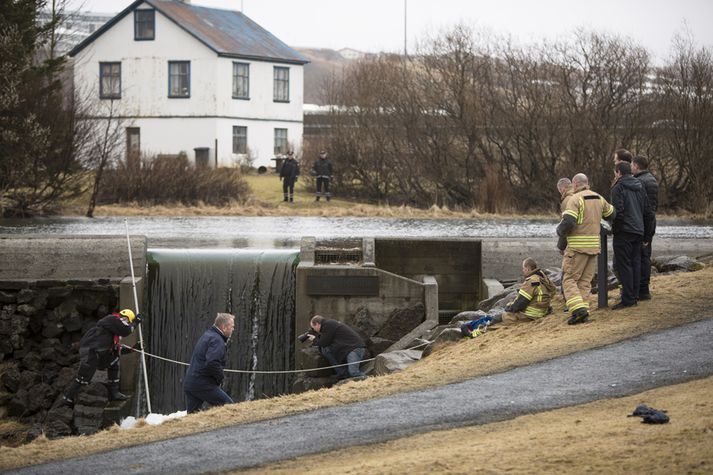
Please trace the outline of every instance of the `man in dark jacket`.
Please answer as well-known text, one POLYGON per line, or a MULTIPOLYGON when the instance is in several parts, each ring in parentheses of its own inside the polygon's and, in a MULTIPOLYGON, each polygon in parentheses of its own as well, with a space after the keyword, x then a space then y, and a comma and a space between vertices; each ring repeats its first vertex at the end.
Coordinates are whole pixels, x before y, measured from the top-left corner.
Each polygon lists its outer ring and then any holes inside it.
POLYGON ((331 365, 337 365, 349 363, 347 367, 341 366, 334 369, 339 379, 344 379, 348 377, 361 378, 365 376, 359 367, 359 362, 364 359, 365 347, 363 340, 354 330, 339 321, 327 319, 319 315, 314 315, 309 324, 317 335, 310 334, 309 337, 313 345, 318 347, 323 355, 331 365))
POLYGON ((328 160, 326 151, 321 151, 318 160, 313 164, 312 175, 316 177, 316 192, 315 201, 320 201, 320 197, 322 196, 322 188, 324 188, 324 195, 329 202, 331 198, 330 187, 330 183, 332 176, 332 171, 333 171, 331 162, 328 160))
POLYGON ((107 369, 107 375, 110 400, 127 400, 127 396, 119 392, 120 372, 121 338, 129 336, 142 320, 141 315, 135 315, 131 309, 124 309, 117 313, 109 314, 102 318, 84 334, 80 341, 80 364, 77 376, 66 390, 63 396, 63 403, 70 406, 74 404, 75 397, 80 388, 89 384, 97 369, 107 369))
POLYGON ((213 326, 202 335, 195 347, 192 356, 190 365, 185 377, 183 385, 186 401, 187 413, 193 413, 199 411, 205 401, 212 406, 217 406, 234 402, 230 396, 220 388, 224 378, 224 369, 226 365, 226 351, 227 343, 234 330, 234 316, 226 313, 218 313, 213 326))
POLYGON ((622 287, 621 301, 612 307, 615 310, 636 305, 638 297, 641 268, 641 249, 642 243, 649 243, 652 235, 653 221, 653 214, 649 205, 647 196, 642 183, 631 175, 631 166, 628 162, 620 161, 615 167, 616 180, 611 192, 612 204, 617 212, 613 224, 613 235, 614 267, 622 287))
POLYGON ((299 166, 294 157, 294 152, 288 151, 286 160, 283 163, 280 172, 280 178, 282 179, 283 191, 283 202, 293 202, 294 186, 300 174, 299 166))
POLYGON ((649 286, 650 282, 651 268, 652 240, 656 227, 656 215, 658 204, 658 183, 656 179, 648 170, 648 161, 646 157, 640 156, 635 156, 632 162, 632 174, 643 184, 651 210, 654 215, 653 222, 653 228, 651 234, 651 240, 646 244, 642 244, 641 259, 641 277, 639 287, 639 300, 647 300, 651 299, 651 295, 649 286))

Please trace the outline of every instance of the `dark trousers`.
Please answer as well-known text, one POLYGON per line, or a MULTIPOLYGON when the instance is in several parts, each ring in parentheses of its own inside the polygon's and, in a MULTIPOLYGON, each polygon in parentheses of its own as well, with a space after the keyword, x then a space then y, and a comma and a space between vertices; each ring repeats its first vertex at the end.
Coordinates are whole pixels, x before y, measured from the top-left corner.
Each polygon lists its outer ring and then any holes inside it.
POLYGON ((76 378, 65 391, 64 396, 66 400, 73 401, 81 386, 85 386, 89 384, 97 369, 102 370, 107 369, 107 379, 110 385, 116 385, 117 389, 120 379, 120 360, 119 355, 110 350, 101 351, 97 351, 91 348, 84 347, 79 350, 80 358, 80 364, 76 378))
POLYGON ((288 198, 288 192, 290 198, 293 196, 294 192, 295 179, 290 177, 284 177, 283 180, 283 194, 285 198, 288 198))
POLYGON ((212 406, 218 406, 226 404, 231 404, 234 402, 231 397, 218 386, 215 386, 210 388, 197 390, 193 389, 189 390, 184 388, 184 392, 186 401, 186 407, 188 414, 193 413, 201 410, 203 403, 205 402, 212 406))
POLYGON ((645 295, 650 294, 650 288, 649 288, 651 273, 651 265, 652 245, 651 241, 648 245, 642 246, 641 253, 641 276, 639 288, 639 295, 645 295))
POLYGON ((318 176, 316 182, 316 197, 319 198, 322 194, 322 189, 324 189, 324 194, 328 199, 332 196, 329 189, 330 187, 330 178, 326 176, 318 176))
POLYGON ((357 348, 348 353, 345 361, 338 361, 329 349, 328 347, 321 347, 320 351, 325 358, 333 366, 348 363, 348 366, 340 366, 333 369, 339 379, 350 377, 363 377, 364 373, 360 369, 360 361, 364 359, 365 348, 357 348))
POLYGON ((638 299, 641 276, 641 246, 642 236, 629 233, 621 232, 614 235, 613 240, 614 262, 614 266, 622 287, 621 300, 624 305, 634 305, 638 299))

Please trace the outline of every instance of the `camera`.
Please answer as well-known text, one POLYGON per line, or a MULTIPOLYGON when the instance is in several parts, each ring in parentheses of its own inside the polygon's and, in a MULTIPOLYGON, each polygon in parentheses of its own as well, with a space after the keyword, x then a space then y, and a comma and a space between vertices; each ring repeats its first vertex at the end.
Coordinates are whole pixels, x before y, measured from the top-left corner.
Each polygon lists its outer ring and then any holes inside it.
POLYGON ((313 330, 311 329, 296 337, 302 343, 304 343, 309 337, 309 335, 317 336, 317 333, 313 330))

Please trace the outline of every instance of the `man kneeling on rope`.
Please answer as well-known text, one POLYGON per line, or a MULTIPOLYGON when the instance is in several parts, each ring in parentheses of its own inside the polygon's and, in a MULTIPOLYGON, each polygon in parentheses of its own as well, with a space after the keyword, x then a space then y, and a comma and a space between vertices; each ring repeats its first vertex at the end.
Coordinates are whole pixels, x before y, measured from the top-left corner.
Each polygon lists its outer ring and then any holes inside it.
POLYGON ((544 272, 538 268, 535 260, 531 258, 526 258, 522 264, 522 270, 525 280, 518 291, 517 298, 505 307, 505 312, 502 317, 502 323, 505 325, 512 324, 523 321, 530 321, 540 319, 548 314, 552 311, 550 304, 552 298, 557 289, 544 272))
POLYGON ((200 411, 204 401, 212 406, 234 403, 233 399, 221 389, 224 376, 224 369, 226 365, 226 353, 228 341, 232 334, 235 326, 234 315, 226 313, 218 313, 212 327, 202 335, 194 349, 190 365, 185 377, 183 385, 186 401, 186 406, 188 414, 200 411))
POLYGON ((365 374, 360 369, 359 362, 364 359, 365 347, 363 340, 352 328, 338 321, 327 319, 319 315, 314 315, 309 323, 316 335, 310 333, 308 336, 313 346, 317 346, 324 357, 332 366, 349 363, 347 367, 341 366, 333 368, 338 379, 357 378, 364 378, 365 374))
POLYGON ((63 403, 70 406, 74 404, 76 395, 81 386, 88 385, 97 369, 107 369, 107 375, 110 400, 125 400, 129 398, 119 391, 120 371, 121 338, 129 336, 142 320, 142 315, 135 315, 131 309, 124 309, 117 313, 109 314, 101 319, 87 331, 80 341, 80 364, 77 376, 66 390, 63 397, 63 403))

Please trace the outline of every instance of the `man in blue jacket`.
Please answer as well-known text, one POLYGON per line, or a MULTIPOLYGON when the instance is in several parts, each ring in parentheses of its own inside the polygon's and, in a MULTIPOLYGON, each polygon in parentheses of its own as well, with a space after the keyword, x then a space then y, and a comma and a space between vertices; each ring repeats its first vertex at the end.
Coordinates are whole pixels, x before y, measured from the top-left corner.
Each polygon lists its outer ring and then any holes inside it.
POLYGON ((194 349, 190 365, 185 377, 183 385, 186 399, 186 407, 189 414, 200 410, 205 401, 212 406, 217 406, 234 402, 230 396, 220 388, 224 378, 224 369, 226 365, 226 350, 228 340, 232 334, 235 326, 234 315, 223 313, 218 313, 213 326, 202 335, 194 349))

